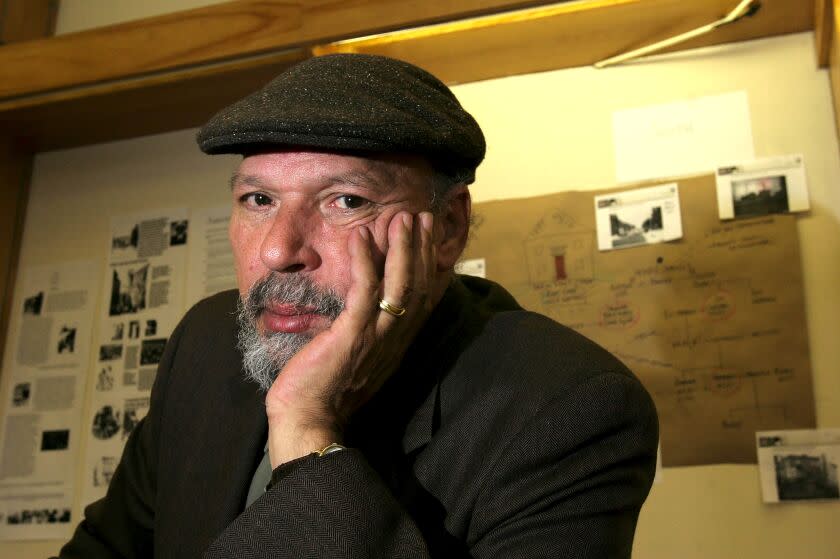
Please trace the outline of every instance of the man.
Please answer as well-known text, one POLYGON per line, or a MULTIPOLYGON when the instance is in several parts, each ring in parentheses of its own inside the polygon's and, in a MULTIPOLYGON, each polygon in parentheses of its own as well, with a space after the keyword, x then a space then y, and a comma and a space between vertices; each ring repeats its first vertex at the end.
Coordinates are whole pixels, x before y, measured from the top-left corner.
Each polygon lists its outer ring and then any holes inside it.
POLYGON ((542 316, 523 311, 503 289, 489 281, 455 276, 452 270, 466 243, 470 213, 469 185, 485 152, 483 134, 445 85, 421 69, 389 58, 334 54, 294 66, 263 89, 217 114, 198 134, 199 145, 207 153, 240 153, 245 157, 231 180, 233 203, 230 236, 236 259, 239 294, 224 293, 199 303, 186 316, 171 337, 156 380, 149 415, 134 429, 106 497, 92 505, 61 557, 547 557, 628 557, 639 510, 651 486, 657 433, 655 410, 646 392, 627 369, 595 344, 542 316))

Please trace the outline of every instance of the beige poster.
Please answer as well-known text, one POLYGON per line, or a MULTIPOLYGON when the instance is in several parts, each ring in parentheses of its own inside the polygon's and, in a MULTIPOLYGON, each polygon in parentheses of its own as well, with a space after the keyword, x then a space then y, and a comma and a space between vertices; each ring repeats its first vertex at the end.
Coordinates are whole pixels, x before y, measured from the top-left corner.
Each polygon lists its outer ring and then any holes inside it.
POLYGON ((678 181, 683 237, 678 240, 599 252, 596 234, 595 196, 630 189, 626 188, 584 192, 567 192, 541 197, 476 204, 474 229, 464 259, 485 259, 486 277, 505 285, 525 308, 541 312, 601 343, 636 373, 654 397, 660 415, 662 460, 665 467, 729 462, 752 463, 756 462, 755 431, 815 427, 815 418, 796 221, 793 215, 774 215, 724 222, 718 219, 715 178, 711 175, 678 181))

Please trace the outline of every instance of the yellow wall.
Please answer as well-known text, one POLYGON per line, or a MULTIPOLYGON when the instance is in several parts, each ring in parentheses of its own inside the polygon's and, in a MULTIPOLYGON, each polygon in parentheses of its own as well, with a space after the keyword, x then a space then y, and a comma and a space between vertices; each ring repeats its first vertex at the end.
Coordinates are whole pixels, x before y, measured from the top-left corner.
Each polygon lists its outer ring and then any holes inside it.
MULTIPOLYGON (((803 153, 806 157, 812 209, 799 223, 818 422, 820 427, 840 427, 840 344, 836 343, 840 309, 840 165, 827 73, 815 68, 811 33, 682 53, 605 71, 582 68, 457 86, 454 91, 482 125, 488 139, 488 155, 472 191, 475 201, 536 195, 560 190, 604 187, 615 183, 611 112, 622 108, 739 90, 748 91, 757 155, 803 153)), ((21 267, 92 257, 104 268, 109 216, 141 209, 185 206, 200 207, 228 202, 226 180, 237 158, 202 156, 193 143, 194 130, 39 155, 36 161, 21 255, 21 267)), ((633 556, 640 558, 840 558, 840 504, 762 505, 756 466, 742 465, 666 469, 642 512, 633 556)), ((59 542, 0 544, 0 557, 34 558, 57 552, 59 542)), ((4 364, 2 403, 8 400, 8 363, 4 364)), ((64 0, 65 10, 78 8, 82 0, 64 0)), ((183 2, 183 8, 212 2, 183 2)))

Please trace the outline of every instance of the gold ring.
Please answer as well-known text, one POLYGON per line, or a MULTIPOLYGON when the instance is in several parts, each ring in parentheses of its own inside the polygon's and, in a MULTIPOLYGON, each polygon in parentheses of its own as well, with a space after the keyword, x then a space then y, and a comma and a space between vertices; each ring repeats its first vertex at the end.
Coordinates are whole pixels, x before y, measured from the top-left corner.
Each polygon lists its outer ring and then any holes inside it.
POLYGON ((395 317, 399 317, 406 313, 406 309, 405 308, 394 305, 383 299, 380 299, 379 304, 380 309, 395 317))

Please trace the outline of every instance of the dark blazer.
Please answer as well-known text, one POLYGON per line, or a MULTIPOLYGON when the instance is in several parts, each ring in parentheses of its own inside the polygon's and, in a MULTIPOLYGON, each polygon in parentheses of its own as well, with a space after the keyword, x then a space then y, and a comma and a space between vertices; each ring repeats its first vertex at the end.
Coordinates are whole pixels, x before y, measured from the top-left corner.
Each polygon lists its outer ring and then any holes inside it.
POLYGON ((105 498, 89 506, 71 541, 61 550, 61 557, 255 558, 272 557, 629 557, 638 513, 653 480, 658 423, 652 401, 637 379, 617 360, 590 341, 543 316, 521 310, 503 288, 481 279, 457 278, 405 356, 400 369, 348 427, 344 443, 352 448, 319 458, 315 454, 281 465, 279 482, 243 512, 248 485, 263 452, 267 431, 262 395, 242 377, 240 353, 235 349, 234 292, 226 292, 201 302, 189 311, 170 339, 154 386, 149 414, 133 431, 105 498))

